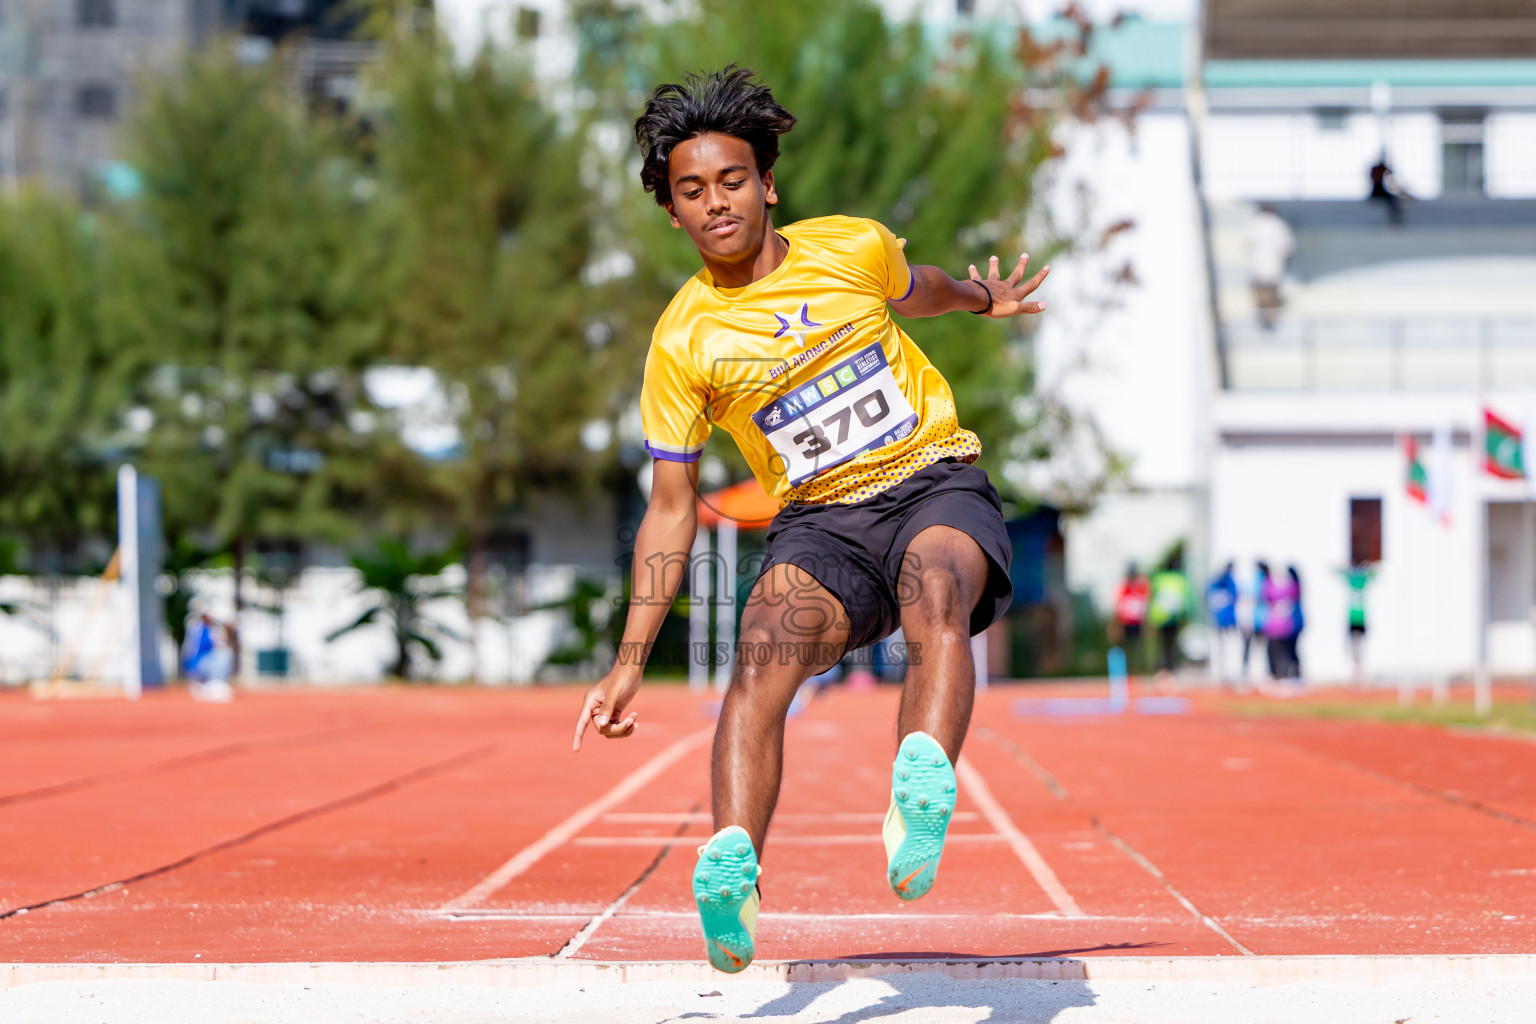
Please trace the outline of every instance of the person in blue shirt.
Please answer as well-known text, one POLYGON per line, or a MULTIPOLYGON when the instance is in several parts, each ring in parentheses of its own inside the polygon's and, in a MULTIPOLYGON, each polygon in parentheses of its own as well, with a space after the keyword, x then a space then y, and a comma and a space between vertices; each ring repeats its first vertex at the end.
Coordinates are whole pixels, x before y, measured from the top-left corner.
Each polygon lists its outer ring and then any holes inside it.
POLYGON ((228 636, 228 630, 206 613, 201 613, 189 634, 183 666, 189 681, 189 691, 194 700, 224 703, 232 699, 233 691, 230 681, 233 668, 233 648, 228 636))
POLYGON ((217 645, 215 626, 210 616, 204 613, 197 617, 188 636, 185 646, 186 652, 183 663, 184 674, 193 684, 201 684, 207 680, 207 660, 214 651, 217 645))
POLYGON ((1229 651, 1233 642, 1239 641, 1237 610, 1238 586, 1235 576, 1235 564, 1229 561, 1220 574, 1211 581, 1207 588, 1206 599, 1214 630, 1214 641, 1211 666, 1213 674, 1219 682, 1229 682, 1230 668, 1229 651))
POLYGON ((1267 644, 1266 627, 1268 608, 1265 591, 1270 572, 1268 564, 1258 560, 1250 591, 1239 594, 1239 600, 1248 606, 1248 617, 1239 617, 1239 627, 1243 634, 1242 663, 1241 669, 1243 686, 1248 682, 1250 654, 1256 642, 1263 650, 1267 644))

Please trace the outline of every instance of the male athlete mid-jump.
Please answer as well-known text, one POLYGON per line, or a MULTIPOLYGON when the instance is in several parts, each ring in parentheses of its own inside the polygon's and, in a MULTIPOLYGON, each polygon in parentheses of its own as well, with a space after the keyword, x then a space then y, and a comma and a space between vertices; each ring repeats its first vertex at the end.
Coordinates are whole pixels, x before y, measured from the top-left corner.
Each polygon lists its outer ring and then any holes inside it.
MULTIPOLYGON (((785 504, 768 530, 766 556, 742 616, 740 648, 790 653, 790 657, 736 658, 714 740, 712 766, 714 834, 701 849, 692 884, 711 964, 738 972, 751 961, 760 897, 758 863, 779 792, 785 719, 800 683, 899 627, 920 657, 910 665, 901 700, 891 799, 883 829, 890 886, 901 899, 917 899, 932 886, 956 794, 954 770, 973 708, 974 672, 969 641, 1008 607, 1010 547, 996 490, 973 462, 982 451, 979 439, 960 427, 948 383, 890 316, 929 317, 959 311, 999 318, 1040 312, 1046 304, 1028 301, 1049 268, 1025 280, 1027 256, 1003 279, 993 256, 986 278, 972 265, 969 280, 955 280, 938 267, 907 264, 901 241, 875 221, 834 215, 775 228, 777 139, 796 122, 746 70, 731 68, 657 88, 635 126, 643 185, 696 245, 704 266, 676 295, 656 326, 645 369, 641 405, 648 450, 654 459, 653 490, 635 541, 632 597, 623 637, 626 652, 648 651, 677 591, 696 532, 697 461, 714 424, 729 432, 766 491, 785 504)), ((623 657, 583 699, 574 746, 590 725, 609 739, 633 733, 644 657, 623 657)))

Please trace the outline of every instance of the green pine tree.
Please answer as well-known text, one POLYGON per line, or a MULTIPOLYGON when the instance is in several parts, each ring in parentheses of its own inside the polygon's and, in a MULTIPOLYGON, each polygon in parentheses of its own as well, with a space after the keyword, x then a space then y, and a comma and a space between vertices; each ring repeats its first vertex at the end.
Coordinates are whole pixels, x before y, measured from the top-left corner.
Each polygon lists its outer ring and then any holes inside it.
POLYGON ((609 414, 615 389, 602 333, 593 333, 590 297, 581 275, 593 257, 589 196, 582 182, 580 135, 548 109, 518 51, 490 42, 467 64, 458 63, 445 41, 428 32, 397 39, 380 69, 377 151, 383 187, 379 210, 391 263, 386 274, 390 354, 398 362, 432 368, 445 392, 458 438, 456 447, 436 464, 438 522, 452 525, 466 538, 470 621, 484 613, 486 539, 497 518, 525 501, 536 491, 589 485, 603 458, 586 451, 579 438, 584 423, 609 414))
POLYGON ((59 553, 76 550, 87 537, 109 539, 115 529, 115 455, 126 389, 109 312, 113 291, 106 255, 109 246, 101 231, 72 203, 43 194, 25 194, 0 205, 0 378, 0 535, 8 535, 10 546, 33 553, 32 564, 57 563, 59 553))
POLYGON ((138 461, 162 481, 171 545, 188 532, 229 553, 235 570, 237 615, 243 603, 241 581, 248 553, 257 536, 345 540, 412 471, 413 459, 383 431, 363 385, 362 373, 378 359, 383 331, 371 302, 378 286, 378 260, 357 233, 369 182, 343 157, 324 125, 291 96, 276 67, 241 67, 229 49, 218 45, 189 58, 181 71, 153 84, 128 132, 128 149, 145 182, 141 199, 116 214, 134 228, 135 242, 117 269, 133 283, 130 316, 137 338, 130 354, 140 405, 154 421, 143 436, 138 461))

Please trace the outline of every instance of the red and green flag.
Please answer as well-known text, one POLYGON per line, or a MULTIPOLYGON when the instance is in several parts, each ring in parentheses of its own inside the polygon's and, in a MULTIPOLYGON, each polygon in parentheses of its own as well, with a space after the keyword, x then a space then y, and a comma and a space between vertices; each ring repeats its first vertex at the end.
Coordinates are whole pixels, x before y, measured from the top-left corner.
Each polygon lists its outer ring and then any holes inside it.
POLYGON ((1406 486, 1408 497, 1422 504, 1428 504, 1428 474, 1420 456, 1417 439, 1407 434, 1403 439, 1406 462, 1406 486))
POLYGON ((1492 475, 1504 479, 1524 479, 1526 475, 1523 454, 1523 442, 1521 430, 1500 417, 1491 410, 1485 408, 1485 470, 1492 475))

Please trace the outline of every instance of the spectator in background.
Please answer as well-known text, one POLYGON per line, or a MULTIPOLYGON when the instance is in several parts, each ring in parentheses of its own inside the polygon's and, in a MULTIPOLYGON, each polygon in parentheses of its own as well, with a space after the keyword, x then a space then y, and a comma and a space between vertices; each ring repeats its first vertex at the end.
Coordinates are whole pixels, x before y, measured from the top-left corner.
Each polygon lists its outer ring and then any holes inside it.
POLYGON ((1134 673, 1142 669, 1142 635, 1150 598, 1150 584, 1133 562, 1127 568, 1125 577, 1116 595, 1114 605, 1114 626, 1110 640, 1123 646, 1129 671, 1134 673))
POLYGON ((1264 584, 1265 626, 1264 631, 1267 639, 1270 675, 1277 680, 1296 678, 1300 667, 1292 663, 1295 637, 1298 625, 1297 609, 1300 601, 1299 577, 1293 567, 1284 579, 1269 574, 1264 584))
POLYGON ((1369 171, 1371 189, 1369 196, 1370 201, 1383 201, 1387 206, 1389 221, 1394 225, 1402 223, 1401 198, 1408 194, 1399 187, 1392 170, 1388 164, 1386 151, 1382 150, 1378 160, 1369 171))
POLYGON ((1366 629, 1365 589, 1374 578, 1374 567, 1368 564, 1360 564, 1339 570, 1349 588, 1348 627, 1349 644, 1353 669, 1351 682, 1358 687, 1364 680, 1363 665, 1364 645, 1366 629))
POLYGON ((203 681, 202 664, 216 644, 214 623, 210 616, 205 613, 199 613, 188 631, 184 642, 183 669, 185 675, 193 684, 203 681))
POLYGON ((1266 631, 1267 605, 1265 597, 1265 589, 1270 573, 1267 563, 1261 560, 1256 563, 1255 573, 1250 586, 1243 588, 1239 595, 1239 604, 1247 607, 1240 609, 1239 623, 1243 642, 1241 674, 1242 682, 1246 687, 1249 677, 1249 667, 1251 652, 1255 643, 1263 646, 1267 640, 1266 631))
POLYGON ((228 702, 234 697, 230 681, 233 665, 233 646, 228 630, 205 612, 199 614, 187 637, 184 669, 189 681, 189 691, 194 700, 210 702, 228 702))
POLYGON ((1249 278, 1260 323, 1267 330, 1275 327, 1282 304, 1280 288, 1288 261, 1295 247, 1294 233, 1270 204, 1263 204, 1249 226, 1247 243, 1249 278))
POLYGON ((1299 657, 1299 639, 1305 626, 1302 582, 1298 570, 1293 563, 1287 569, 1288 578, 1295 595, 1291 611, 1292 622, 1286 650, 1289 672, 1287 677, 1300 685, 1302 679, 1302 668, 1299 657))
POLYGON ((1178 645, 1179 633, 1186 621, 1191 604, 1190 585, 1183 572, 1181 556, 1175 554, 1168 561, 1163 569, 1153 575, 1151 582, 1151 598, 1148 618, 1151 625, 1156 628, 1159 636, 1159 673, 1170 675, 1176 670, 1179 658, 1178 645))
POLYGON ((1235 563, 1229 561, 1221 573, 1211 581, 1207 589, 1207 606, 1211 616, 1214 633, 1214 643, 1212 653, 1212 673, 1218 682, 1225 682, 1236 677, 1231 670, 1231 644, 1239 639, 1237 610, 1238 600, 1238 586, 1235 575, 1235 563))

